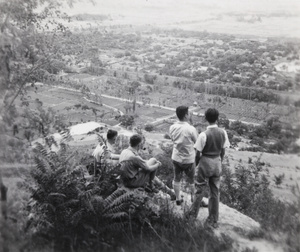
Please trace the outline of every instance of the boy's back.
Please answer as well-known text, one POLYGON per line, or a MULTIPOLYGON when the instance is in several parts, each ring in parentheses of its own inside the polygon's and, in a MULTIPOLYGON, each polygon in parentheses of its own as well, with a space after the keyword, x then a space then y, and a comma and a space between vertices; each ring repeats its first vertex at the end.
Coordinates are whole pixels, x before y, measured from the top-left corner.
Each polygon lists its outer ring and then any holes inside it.
POLYGON ((178 162, 183 163, 193 163, 195 158, 194 143, 196 142, 198 135, 197 130, 191 125, 187 122, 178 121, 171 126, 169 131, 170 135, 171 138, 173 142, 173 146, 172 159, 178 162))

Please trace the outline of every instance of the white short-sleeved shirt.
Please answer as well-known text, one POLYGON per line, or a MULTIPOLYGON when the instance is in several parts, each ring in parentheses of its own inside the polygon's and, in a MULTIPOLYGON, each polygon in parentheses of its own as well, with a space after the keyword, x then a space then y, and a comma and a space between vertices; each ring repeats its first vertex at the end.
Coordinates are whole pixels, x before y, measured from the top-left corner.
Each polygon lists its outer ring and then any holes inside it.
MULTIPOLYGON (((206 143, 207 137, 205 133, 206 132, 201 132, 198 137, 196 142, 194 146, 194 148, 200 152, 202 152, 203 148, 204 148, 206 143)), ((224 148, 229 148, 230 146, 230 144, 227 133, 223 128, 225 136, 225 141, 223 147, 224 148)), ((219 127, 215 124, 213 125, 209 125, 207 128, 207 129, 212 128, 219 127)))
POLYGON ((195 158, 195 154, 194 145, 197 139, 198 135, 198 133, 195 127, 191 125, 187 122, 178 121, 172 125, 171 126, 169 131, 173 144, 172 160, 176 161, 180 163, 185 164, 194 163, 195 158))
POLYGON ((110 144, 107 140, 106 142, 106 145, 102 144, 99 143, 96 147, 92 154, 98 162, 99 162, 105 158, 106 158, 106 162, 111 164, 113 165, 118 163, 117 159, 116 161, 114 161, 109 159, 113 154, 114 156, 115 150, 114 145, 110 144))

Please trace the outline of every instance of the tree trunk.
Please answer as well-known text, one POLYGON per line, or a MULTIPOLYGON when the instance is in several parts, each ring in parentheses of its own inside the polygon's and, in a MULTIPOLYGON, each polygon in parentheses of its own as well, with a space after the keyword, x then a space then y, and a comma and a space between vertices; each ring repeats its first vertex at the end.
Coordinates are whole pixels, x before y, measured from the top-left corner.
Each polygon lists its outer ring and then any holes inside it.
POLYGON ((2 175, 0 172, 0 183, 1 199, 1 211, 2 215, 6 220, 7 216, 7 190, 8 190, 6 186, 3 183, 2 179, 2 175))

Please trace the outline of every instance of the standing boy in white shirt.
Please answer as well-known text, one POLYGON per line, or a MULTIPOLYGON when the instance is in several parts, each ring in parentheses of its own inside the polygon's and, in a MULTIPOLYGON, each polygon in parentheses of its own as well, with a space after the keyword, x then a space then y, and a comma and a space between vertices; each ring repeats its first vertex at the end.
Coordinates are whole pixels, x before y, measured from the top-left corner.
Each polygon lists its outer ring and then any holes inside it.
POLYGON ((195 127, 189 124, 189 114, 187 106, 180 106, 176 108, 176 114, 179 120, 171 126, 169 131, 173 144, 172 158, 174 169, 174 173, 173 188, 175 192, 176 198, 176 204, 181 205, 182 201, 180 198, 181 181, 183 172, 187 175, 191 190, 191 196, 193 201, 195 188, 194 184, 195 164, 195 156, 194 145, 198 137, 198 133, 195 127))

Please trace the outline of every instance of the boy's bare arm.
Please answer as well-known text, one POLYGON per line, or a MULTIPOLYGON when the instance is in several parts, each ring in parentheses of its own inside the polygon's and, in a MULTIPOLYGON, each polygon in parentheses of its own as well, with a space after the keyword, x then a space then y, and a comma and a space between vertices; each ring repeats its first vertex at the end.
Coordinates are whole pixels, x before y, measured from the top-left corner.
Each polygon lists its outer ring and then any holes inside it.
POLYGON ((225 154, 225 148, 222 148, 221 151, 220 158, 221 156, 221 160, 222 162, 225 154))
POLYGON ((199 164, 200 159, 201 155, 200 151, 196 150, 195 162, 196 166, 199 164))

